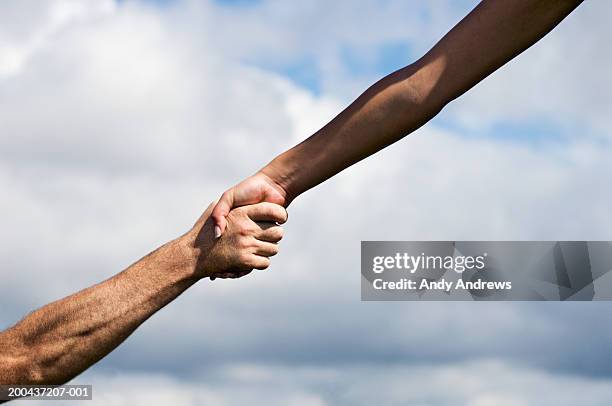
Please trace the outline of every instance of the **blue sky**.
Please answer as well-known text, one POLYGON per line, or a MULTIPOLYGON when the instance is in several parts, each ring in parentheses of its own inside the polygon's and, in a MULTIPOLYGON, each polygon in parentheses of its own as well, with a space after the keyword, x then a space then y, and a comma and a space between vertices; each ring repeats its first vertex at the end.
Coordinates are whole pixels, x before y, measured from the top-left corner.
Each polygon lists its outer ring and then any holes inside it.
MULTIPOLYGON (((333 44, 333 55, 337 62, 334 74, 354 79, 355 85, 350 92, 338 91, 337 95, 347 103, 367 86, 384 76, 416 60, 444 33, 439 29, 422 35, 407 30, 404 36, 400 31, 389 39, 360 42, 358 38, 348 39, 323 37, 325 41, 333 44)), ((568 141, 568 132, 576 131, 576 122, 566 122, 550 115, 527 114, 526 117, 496 120, 485 127, 477 128, 467 126, 451 114, 443 113, 433 120, 433 124, 452 129, 461 135, 481 137, 494 137, 510 142, 526 143, 536 148, 550 141, 557 143, 568 141)), ((337 91, 333 86, 325 83, 335 79, 326 78, 325 59, 313 49, 304 49, 302 53, 299 48, 288 57, 284 56, 280 50, 247 56, 241 59, 243 63, 282 75, 317 96, 329 91, 333 93, 337 91)), ((275 3, 256 0, 216 0, 215 3, 233 12, 243 13, 246 9, 257 16, 257 9, 269 7, 275 3)), ((475 0, 464 0, 459 2, 452 2, 446 11, 444 29, 449 29, 477 4, 475 0)), ((406 12, 416 17, 420 25, 439 24, 440 17, 424 2, 413 2, 406 12)), ((309 23, 313 30, 318 29, 316 19, 309 23)), ((162 1, 164 5, 176 3, 172 0, 162 1)), ((381 1, 369 3, 385 5, 389 2, 381 1)), ((241 39, 248 43, 249 39, 248 33, 241 39)), ((585 123, 579 123, 578 127, 584 128, 585 123)), ((358 26, 360 21, 351 21, 358 26)), ((386 24, 383 20, 378 24, 386 24)))

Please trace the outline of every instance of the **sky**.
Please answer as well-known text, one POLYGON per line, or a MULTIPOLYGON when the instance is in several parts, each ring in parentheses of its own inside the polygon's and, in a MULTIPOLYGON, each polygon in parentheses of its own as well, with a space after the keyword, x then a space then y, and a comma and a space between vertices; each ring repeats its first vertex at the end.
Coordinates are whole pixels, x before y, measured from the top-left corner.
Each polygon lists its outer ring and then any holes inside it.
MULTIPOLYGON (((508 303, 360 302, 360 240, 612 240, 611 144, 612 56, 608 51, 610 2, 587 1, 543 40, 443 110, 439 116, 412 135, 338 175, 293 202, 280 252, 269 269, 238 280, 199 283, 148 321, 117 350, 73 382, 94 384, 94 405, 165 404, 190 405, 240 405, 253 402, 272 405, 388 405, 435 406, 609 405, 612 399, 610 303, 508 303)), ((211 1, 20 0, 0 3, 0 301, 0 328, 8 328, 31 310, 111 276, 161 244, 185 232, 213 198, 325 124, 377 79, 417 59, 477 3, 473 1, 211 1)))

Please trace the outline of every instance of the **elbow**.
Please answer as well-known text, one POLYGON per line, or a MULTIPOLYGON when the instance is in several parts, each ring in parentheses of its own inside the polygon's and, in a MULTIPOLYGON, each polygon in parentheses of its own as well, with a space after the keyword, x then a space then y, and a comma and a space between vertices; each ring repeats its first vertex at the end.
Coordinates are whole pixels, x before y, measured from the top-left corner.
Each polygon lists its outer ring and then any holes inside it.
POLYGON ((406 67, 396 72, 388 77, 388 85, 393 89, 392 94, 393 105, 396 106, 396 110, 404 112, 410 112, 411 115, 420 118, 418 121, 430 119, 439 113, 452 99, 443 90, 440 85, 440 80, 443 70, 443 66, 436 62, 432 62, 427 64, 422 61, 419 61, 414 64, 406 67))

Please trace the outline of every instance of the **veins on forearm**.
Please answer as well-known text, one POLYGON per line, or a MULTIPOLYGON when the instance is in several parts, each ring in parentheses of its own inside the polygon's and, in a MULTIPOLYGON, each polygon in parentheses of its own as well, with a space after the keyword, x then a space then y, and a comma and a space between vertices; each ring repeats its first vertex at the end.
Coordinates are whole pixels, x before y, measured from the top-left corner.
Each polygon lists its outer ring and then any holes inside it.
POLYGON ((0 383, 63 383, 77 375, 110 352, 123 341, 145 320, 179 295, 195 282, 190 267, 192 261, 186 261, 178 255, 181 250, 167 244, 134 264, 121 273, 103 282, 33 312, 12 328, 0 334, 0 340, 4 348, 0 349, 0 383))

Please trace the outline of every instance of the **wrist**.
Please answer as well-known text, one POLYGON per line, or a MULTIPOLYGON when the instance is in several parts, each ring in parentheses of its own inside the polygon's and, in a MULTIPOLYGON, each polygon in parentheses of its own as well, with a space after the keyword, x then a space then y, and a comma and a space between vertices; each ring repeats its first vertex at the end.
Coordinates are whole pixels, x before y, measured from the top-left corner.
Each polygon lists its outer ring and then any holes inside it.
POLYGON ((258 172, 258 175, 263 176, 268 183, 276 189, 279 193, 285 197, 286 206, 298 196, 302 193, 296 180, 299 178, 298 169, 291 164, 291 160, 286 156, 291 151, 288 151, 278 156, 258 172))
POLYGON ((198 265, 199 251, 195 246, 193 238, 188 233, 166 244, 161 248, 160 253, 164 263, 168 269, 168 272, 171 272, 177 280, 194 283, 203 277, 198 271, 198 265))

